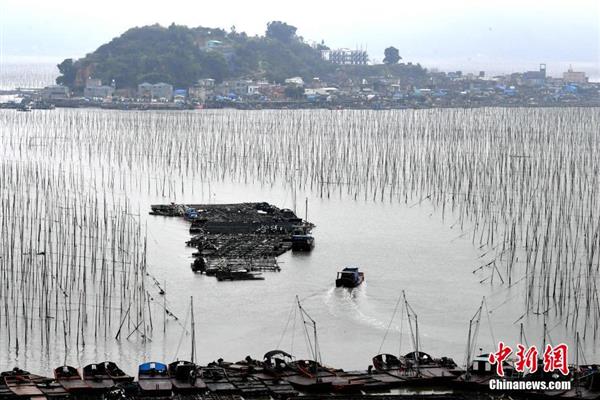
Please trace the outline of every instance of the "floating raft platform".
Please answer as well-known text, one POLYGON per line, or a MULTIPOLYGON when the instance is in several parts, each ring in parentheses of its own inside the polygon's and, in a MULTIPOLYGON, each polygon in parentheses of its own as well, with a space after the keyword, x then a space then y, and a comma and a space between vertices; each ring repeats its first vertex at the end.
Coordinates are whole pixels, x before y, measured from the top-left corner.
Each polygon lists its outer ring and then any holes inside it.
MULTIPOLYGON (((292 210, 279 208, 264 202, 259 203, 215 204, 184 204, 152 205, 150 214, 171 217, 181 217, 190 222, 190 232, 193 236, 186 244, 198 250, 193 254, 194 262, 190 265, 193 271, 216 276, 221 280, 252 280, 263 279, 259 273, 281 271, 275 258, 294 248, 292 238, 299 235, 312 238, 310 234, 315 225, 298 217, 292 210)), ((311 245, 306 250, 310 251, 311 245)))

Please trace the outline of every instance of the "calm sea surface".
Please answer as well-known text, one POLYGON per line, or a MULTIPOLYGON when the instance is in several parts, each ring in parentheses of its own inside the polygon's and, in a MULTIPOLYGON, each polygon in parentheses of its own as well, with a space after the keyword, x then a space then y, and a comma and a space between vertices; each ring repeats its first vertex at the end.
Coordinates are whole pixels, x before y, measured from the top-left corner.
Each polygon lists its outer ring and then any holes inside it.
MULTIPOLYGON (((146 341, 129 326, 120 340, 114 339, 119 323, 112 321, 107 334, 94 335, 87 329, 85 345, 63 344, 60 333, 53 344, 42 344, 35 329, 30 330, 27 344, 15 348, 14 333, 10 342, 0 327, 0 371, 17 366, 45 374, 63 362, 79 365, 110 358, 132 374, 143 360, 169 361, 190 356, 189 301, 194 296, 199 361, 204 363, 220 358, 235 361, 249 355, 258 358, 271 349, 281 348, 301 358, 310 357, 295 304, 296 294, 317 324, 323 363, 347 369, 365 369, 378 352, 404 353, 412 350, 409 326, 400 306, 393 321, 392 317, 402 290, 418 317, 421 349, 435 356, 452 356, 460 365, 464 362, 469 322, 485 295, 487 308, 481 320, 477 347, 490 352, 498 340, 517 344, 522 322, 528 343, 542 345, 544 318, 532 311, 525 315, 525 286, 518 283, 526 272, 518 260, 511 287, 481 267, 490 260, 485 256, 495 246, 482 246, 474 236, 475 222, 462 216, 460 207, 444 209, 416 184, 410 196, 380 195, 375 183, 392 167, 366 155, 391 151, 385 130, 396 129, 394 120, 427 127, 434 118, 441 126, 452 111, 418 112, 408 110, 379 114, 371 112, 274 112, 200 111, 176 113, 155 112, 128 113, 93 110, 59 110, 22 113, 1 109, 0 152, 3 168, 49 168, 60 187, 114 202, 129 201, 130 213, 147 241, 147 269, 146 286, 151 322, 146 341), (311 254, 286 254, 280 257, 281 273, 265 273, 265 281, 241 282, 218 282, 215 278, 193 273, 190 269, 192 249, 186 247, 189 224, 180 219, 147 215, 151 203, 218 203, 264 201, 305 214, 305 199, 308 199, 308 219, 315 224, 316 247, 311 254), (353 290, 334 288, 336 272, 346 266, 359 266, 366 276, 365 284, 353 290), (82 179, 83 185, 58 179, 66 170, 82 179), (320 140, 309 139, 325 123, 330 124, 320 140), (350 134, 353 125, 366 126, 358 140, 350 134), (348 168, 365 145, 364 157, 356 168, 348 168), (285 153, 288 144, 306 143, 306 147, 285 153), (361 141, 381 142, 381 147, 375 150, 361 141), (164 316, 164 304, 179 320, 164 316), (326 147, 332 135, 337 135, 336 146, 326 147), (270 136, 287 131, 290 137, 283 139, 270 136), (154 278, 167 292, 160 297, 154 278), (245 130, 255 135, 240 143, 245 130), (308 147, 320 141, 325 149, 308 147), (276 157, 277 167, 265 167, 276 157), (328 177, 319 176, 321 169, 330 172, 328 177), (189 157, 190 145, 199 152, 189 157), (203 152, 196 139, 208 146, 203 152), (325 191, 317 182, 328 181, 325 191), (91 182, 103 182, 93 190, 91 182), (283 164, 288 158, 294 169, 283 164), (379 170, 374 176, 365 170, 379 170)), ((574 330, 566 326, 565 317, 549 312, 546 317, 549 341, 573 343, 574 330)), ((494 115, 524 112, 520 110, 466 110, 460 115, 477 123, 500 124, 494 115)), ((585 341, 587 361, 599 361, 593 339, 585 341)), ((422 149, 425 162, 431 141, 410 144, 422 149)), ((535 116, 535 121, 551 117, 552 109, 535 116)), ((12 195, 0 180, 0 190, 7 199, 12 195)), ((1 235, 11 235, 12 228, 5 226, 1 235)), ((598 118, 598 112, 590 109, 588 118, 598 118)), ((523 125, 528 123, 529 115, 523 114, 523 125)), ((540 127, 523 128, 538 132, 540 127)), ((442 145, 436 153, 444 154, 442 145)))

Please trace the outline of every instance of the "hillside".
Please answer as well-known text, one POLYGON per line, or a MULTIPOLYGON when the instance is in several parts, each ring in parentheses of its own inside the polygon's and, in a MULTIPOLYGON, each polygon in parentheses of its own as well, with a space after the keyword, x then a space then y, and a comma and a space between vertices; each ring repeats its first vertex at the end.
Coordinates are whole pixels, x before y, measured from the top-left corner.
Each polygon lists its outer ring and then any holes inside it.
POLYGON ((320 46, 312 47, 296 35, 296 28, 281 21, 269 22, 265 35, 251 37, 244 33, 202 27, 192 28, 172 24, 168 28, 157 25, 132 28, 79 60, 67 59, 58 65, 61 75, 57 79, 57 83, 68 85, 76 90, 81 88, 89 77, 100 78, 106 85, 114 81, 117 88, 131 88, 144 81, 153 83, 161 81, 172 83, 176 87, 188 87, 202 78, 213 78, 218 82, 228 78, 261 78, 277 82, 293 76, 300 76, 307 79, 332 72, 334 67, 320 58, 320 46))

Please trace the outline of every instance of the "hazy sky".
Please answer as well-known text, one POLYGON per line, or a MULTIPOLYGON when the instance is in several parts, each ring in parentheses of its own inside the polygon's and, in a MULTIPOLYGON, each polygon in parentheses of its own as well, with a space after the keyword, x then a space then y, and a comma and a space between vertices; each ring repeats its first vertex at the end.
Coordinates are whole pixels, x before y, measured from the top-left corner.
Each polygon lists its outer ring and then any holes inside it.
POLYGON ((235 25, 237 30, 262 35, 269 20, 283 20, 298 27, 298 33, 306 39, 318 41, 322 39, 331 47, 366 47, 372 59, 382 60, 384 47, 394 45, 406 61, 420 62, 429 67, 438 66, 444 70, 460 68, 467 70, 487 69, 502 72, 536 68, 541 61, 547 63, 550 72, 557 74, 570 64, 597 76, 600 70, 600 0, 488 0, 332 1, 320 0, 288 1, 282 0, 248 1, 233 0, 223 1, 154 0, 138 1, 117 0, 87 1, 52 0, 43 1, 22 0, 0 0, 0 26, 3 60, 7 62, 25 59, 51 60, 82 56, 131 27, 155 23, 166 25, 171 23, 227 28, 235 25))

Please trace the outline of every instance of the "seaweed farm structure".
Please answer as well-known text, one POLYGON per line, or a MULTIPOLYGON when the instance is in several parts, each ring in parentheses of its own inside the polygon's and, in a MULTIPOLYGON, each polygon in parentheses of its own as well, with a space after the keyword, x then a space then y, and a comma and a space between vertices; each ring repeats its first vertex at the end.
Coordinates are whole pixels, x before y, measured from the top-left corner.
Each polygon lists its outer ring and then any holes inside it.
POLYGON ((292 210, 279 208, 264 202, 259 203, 217 204, 182 205, 176 204, 151 206, 151 215, 181 217, 191 222, 190 232, 193 236, 186 244, 197 249, 191 267, 194 272, 199 272, 214 276, 219 280, 263 280, 262 271, 280 271, 276 258, 289 250, 300 251, 309 251, 315 246, 311 232, 315 225, 297 216, 292 210))

